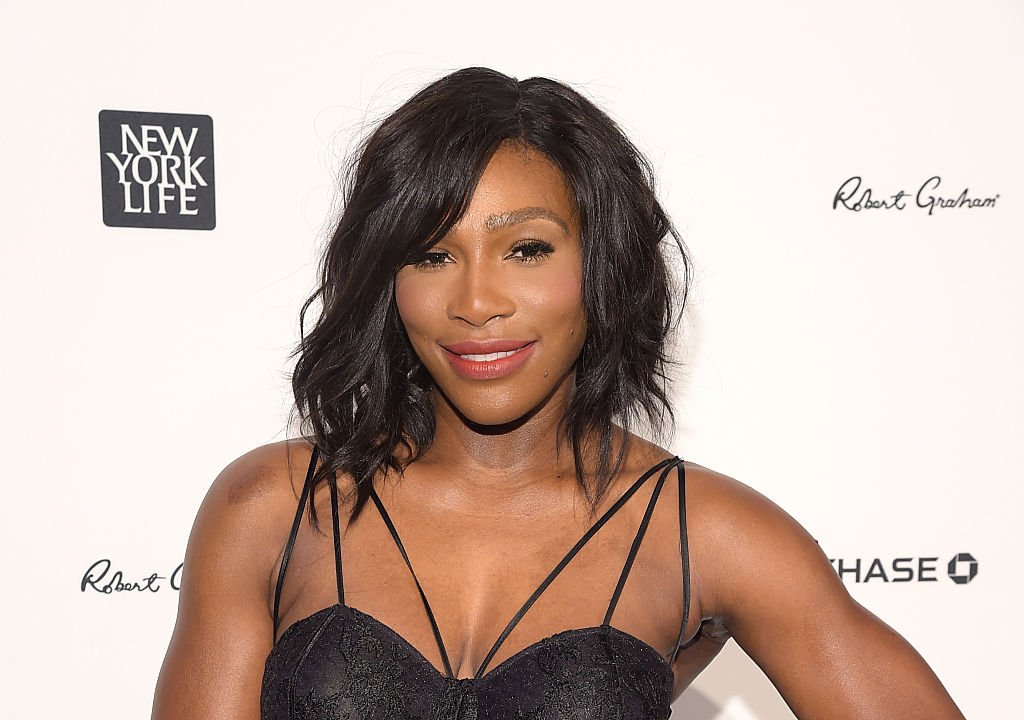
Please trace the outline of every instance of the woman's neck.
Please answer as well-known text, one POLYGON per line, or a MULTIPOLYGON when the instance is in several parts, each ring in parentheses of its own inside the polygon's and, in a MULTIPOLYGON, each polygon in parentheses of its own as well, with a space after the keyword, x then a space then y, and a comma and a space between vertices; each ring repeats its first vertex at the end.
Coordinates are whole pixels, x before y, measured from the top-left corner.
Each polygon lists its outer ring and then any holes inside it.
POLYGON ((499 426, 474 424, 462 415, 445 397, 435 390, 434 399, 435 432, 432 444, 416 462, 417 475, 435 485, 431 492, 449 496, 449 503, 459 497, 472 502, 482 501, 486 505, 499 505, 514 498, 524 499, 539 492, 549 496, 552 485, 576 486, 573 453, 562 426, 570 395, 565 389, 553 393, 541 406, 515 422, 499 426))
POLYGON ((431 462, 444 464, 450 467, 486 473, 497 472, 504 474, 545 474, 556 468, 572 464, 571 446, 562 435, 561 416, 549 417, 547 413, 539 414, 513 426, 476 426, 448 413, 439 413, 435 416, 436 426, 435 436, 431 447, 425 455, 431 462))

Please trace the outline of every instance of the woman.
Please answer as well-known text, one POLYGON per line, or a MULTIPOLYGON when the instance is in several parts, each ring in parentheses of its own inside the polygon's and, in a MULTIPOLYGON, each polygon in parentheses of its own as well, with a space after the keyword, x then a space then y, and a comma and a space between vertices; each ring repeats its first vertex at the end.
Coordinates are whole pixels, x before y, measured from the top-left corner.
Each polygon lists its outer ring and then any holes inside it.
POLYGON ((690 261, 655 196, 649 166, 609 118, 571 88, 540 77, 520 82, 487 69, 455 71, 419 92, 380 124, 359 152, 342 215, 323 260, 321 284, 302 312, 319 302, 319 318, 301 342, 292 383, 307 437, 254 449, 228 466, 215 481, 198 515, 186 555, 178 619, 157 688, 154 718, 588 718, 666 718, 671 704, 732 636, 758 662, 800 718, 962 718, 935 675, 908 643, 850 598, 816 543, 795 521, 761 495, 728 477, 686 461, 630 432, 642 420, 657 429, 667 416, 665 344, 686 294, 690 261), (682 277, 675 292, 665 248, 677 252, 682 277))

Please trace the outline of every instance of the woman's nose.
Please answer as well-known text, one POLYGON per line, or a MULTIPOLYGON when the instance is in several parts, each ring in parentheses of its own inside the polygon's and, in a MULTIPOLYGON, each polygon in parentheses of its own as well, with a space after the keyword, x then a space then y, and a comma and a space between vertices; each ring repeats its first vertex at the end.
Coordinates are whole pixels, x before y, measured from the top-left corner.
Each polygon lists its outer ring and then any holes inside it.
POLYGON ((464 264, 455 271, 448 306, 448 316, 474 326, 480 327, 485 325, 494 318, 511 316, 515 311, 515 304, 508 287, 507 280, 499 267, 493 267, 487 262, 470 261, 464 264))

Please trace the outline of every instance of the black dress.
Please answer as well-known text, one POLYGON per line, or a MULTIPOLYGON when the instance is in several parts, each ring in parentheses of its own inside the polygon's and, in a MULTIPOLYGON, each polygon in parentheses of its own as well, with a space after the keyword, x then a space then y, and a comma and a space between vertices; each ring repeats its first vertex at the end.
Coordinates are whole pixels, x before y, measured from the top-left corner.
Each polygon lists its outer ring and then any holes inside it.
MULTIPOLYGON (((412 574, 431 624, 444 666, 443 674, 395 630, 368 614, 345 604, 336 487, 330 482, 338 602, 294 623, 277 640, 266 661, 261 694, 262 720, 661 720, 670 716, 674 676, 671 664, 681 644, 689 610, 689 575, 685 527, 685 477, 682 460, 675 456, 648 469, 582 536, 509 622, 471 679, 454 676, 436 621, 395 527, 375 490, 370 494, 412 574), (621 572, 603 622, 598 626, 568 629, 537 641, 485 672, 486 667, 508 635, 551 582, 587 542, 650 477, 657 475, 656 485, 621 572), (673 468, 679 480, 680 543, 685 611, 675 648, 668 657, 641 640, 609 624, 643 538, 662 487, 673 468)), ((314 448, 300 501, 282 560, 275 598, 274 623, 276 636, 281 589, 309 491, 319 452, 314 448)))

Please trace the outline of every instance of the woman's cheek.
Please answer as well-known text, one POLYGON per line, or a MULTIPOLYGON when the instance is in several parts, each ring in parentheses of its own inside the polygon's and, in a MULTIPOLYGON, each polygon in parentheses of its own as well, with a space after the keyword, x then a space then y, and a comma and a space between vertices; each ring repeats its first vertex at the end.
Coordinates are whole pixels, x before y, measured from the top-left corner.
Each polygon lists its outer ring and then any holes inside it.
POLYGON ((401 322, 407 336, 413 352, 429 376, 434 379, 443 375, 442 361, 438 353, 440 349, 432 338, 436 337, 439 324, 436 318, 437 309, 436 304, 437 292, 430 292, 429 283, 422 282, 423 277, 412 277, 400 283, 396 278, 395 293, 395 305, 401 322))
POLYGON ((580 273, 562 271, 537 276, 527 292, 520 296, 524 305, 528 305, 536 317, 557 318, 559 322, 574 323, 583 315, 582 278, 580 273))
POLYGON ((396 309, 408 336, 418 354, 423 350, 422 345, 430 334, 431 325, 436 324, 436 315, 438 311, 438 294, 435 288, 431 288, 429 282, 424 282, 423 276, 412 276, 404 278, 400 276, 396 279, 395 294, 396 309))

